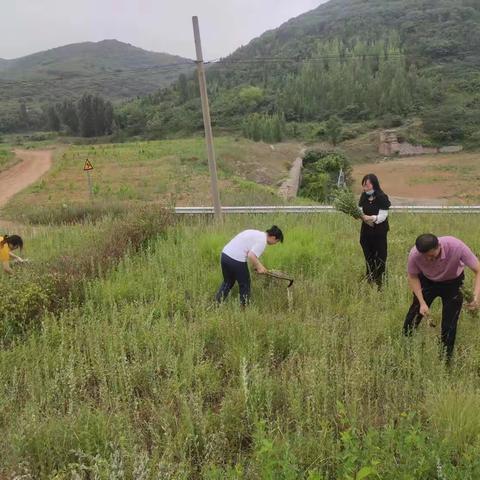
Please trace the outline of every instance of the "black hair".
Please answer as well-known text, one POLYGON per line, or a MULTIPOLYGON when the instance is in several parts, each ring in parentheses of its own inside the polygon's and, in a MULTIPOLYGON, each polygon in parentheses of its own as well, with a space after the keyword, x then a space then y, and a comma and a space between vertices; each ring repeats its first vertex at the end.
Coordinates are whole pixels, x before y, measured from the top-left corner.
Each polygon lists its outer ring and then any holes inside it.
POLYGON ((421 253, 426 253, 432 250, 437 248, 439 244, 439 240, 435 235, 431 234, 422 234, 417 238, 415 243, 417 250, 421 253))
POLYGON ((374 174, 371 173, 364 176, 361 182, 362 186, 367 182, 365 181, 370 181, 376 193, 381 192, 382 192, 379 181, 378 177, 374 174))
POLYGON ((283 243, 284 239, 283 233, 279 227, 275 225, 274 224, 271 228, 266 231, 267 235, 275 237, 278 240, 283 243))
POLYGON ((5 235, 4 234, 2 244, 7 244, 11 247, 15 248, 19 248, 21 251, 23 248, 23 241, 21 237, 17 235, 5 235))
MULTIPOLYGON (((366 181, 370 181, 372 185, 374 192, 375 197, 379 200, 379 207, 382 209, 390 209, 391 203, 387 196, 381 188, 378 178, 375 174, 370 173, 364 176, 362 180, 362 187, 366 181)), ((363 191, 360 197, 359 202, 359 206, 362 207, 369 204, 369 196, 363 191)))

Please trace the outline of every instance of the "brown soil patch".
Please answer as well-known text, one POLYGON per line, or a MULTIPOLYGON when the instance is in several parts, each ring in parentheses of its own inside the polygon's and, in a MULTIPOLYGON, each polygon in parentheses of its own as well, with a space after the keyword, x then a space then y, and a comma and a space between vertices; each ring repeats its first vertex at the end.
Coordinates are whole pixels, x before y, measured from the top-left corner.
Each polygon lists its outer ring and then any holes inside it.
POLYGON ((353 174, 356 191, 360 192, 360 182, 363 176, 368 173, 375 173, 379 178, 383 189, 392 197, 398 199, 398 203, 428 203, 432 204, 477 203, 480 199, 480 155, 472 153, 463 153, 452 155, 434 155, 411 157, 358 165, 354 165, 353 174))
POLYGON ((41 151, 15 150, 15 154, 21 159, 21 162, 8 169, 0 173, 0 206, 4 205, 10 198, 39 179, 43 175, 48 171, 52 163, 52 151, 46 150, 41 151))

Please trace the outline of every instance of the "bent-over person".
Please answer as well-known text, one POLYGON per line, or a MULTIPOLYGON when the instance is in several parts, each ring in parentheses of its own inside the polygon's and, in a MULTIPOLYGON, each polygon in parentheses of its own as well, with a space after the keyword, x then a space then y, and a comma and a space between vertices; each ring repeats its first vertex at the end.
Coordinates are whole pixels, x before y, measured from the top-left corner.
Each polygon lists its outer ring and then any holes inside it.
POLYGON ((275 225, 265 232, 257 230, 247 230, 243 231, 236 236, 223 248, 221 256, 221 266, 223 277, 223 281, 216 295, 217 302, 220 303, 225 300, 236 281, 239 284, 240 302, 242 306, 246 305, 250 298, 250 276, 248 266, 248 260, 250 262, 257 273, 262 274, 268 272, 259 259, 267 245, 274 245, 279 242, 283 242, 283 232, 275 225))
POLYGON ((440 297, 443 305, 441 331, 441 340, 447 360, 451 359, 454 347, 458 320, 463 304, 463 295, 461 290, 464 280, 464 269, 466 265, 476 274, 474 289, 474 300, 466 306, 470 309, 478 309, 480 296, 480 262, 467 245, 460 240, 451 236, 437 237, 432 234, 423 234, 416 239, 416 243, 409 255, 407 268, 409 284, 414 294, 414 298, 405 320, 403 329, 405 335, 409 336, 417 328, 423 317, 429 315, 429 309, 435 298, 440 297))

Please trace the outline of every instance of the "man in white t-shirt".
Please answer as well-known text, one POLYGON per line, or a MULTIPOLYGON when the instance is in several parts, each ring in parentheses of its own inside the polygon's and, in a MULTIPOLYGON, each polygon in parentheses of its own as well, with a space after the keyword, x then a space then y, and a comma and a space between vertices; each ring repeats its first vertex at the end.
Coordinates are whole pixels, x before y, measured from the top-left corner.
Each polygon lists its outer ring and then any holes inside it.
POLYGON ((283 232, 275 225, 265 232, 257 230, 246 230, 240 233, 236 236, 223 248, 221 258, 221 265, 223 277, 223 282, 216 295, 216 300, 220 303, 225 300, 236 281, 239 285, 241 306, 245 306, 248 303, 250 295, 250 278, 248 266, 249 259, 254 269, 260 274, 266 273, 266 269, 259 260, 267 245, 274 245, 279 242, 283 242, 283 232))

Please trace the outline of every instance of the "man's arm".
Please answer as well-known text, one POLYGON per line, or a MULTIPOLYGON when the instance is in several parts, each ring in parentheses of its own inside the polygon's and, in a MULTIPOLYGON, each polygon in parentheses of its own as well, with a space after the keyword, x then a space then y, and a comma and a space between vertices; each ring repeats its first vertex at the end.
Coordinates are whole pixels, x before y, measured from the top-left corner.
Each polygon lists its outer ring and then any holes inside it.
POLYGON ((251 251, 248 254, 248 258, 256 272, 260 274, 263 274, 267 272, 267 270, 261 263, 256 255, 251 251))
POLYGON ((476 309, 480 308, 480 263, 477 259, 477 263, 474 267, 470 267, 473 272, 475 273, 474 292, 474 300, 466 306, 471 309, 476 309))
POLYGON ((429 311, 429 308, 425 301, 422 290, 421 284, 418 275, 408 274, 408 279, 409 285, 411 289, 417 298, 420 304, 420 311, 419 313, 423 316, 428 315, 429 311))

